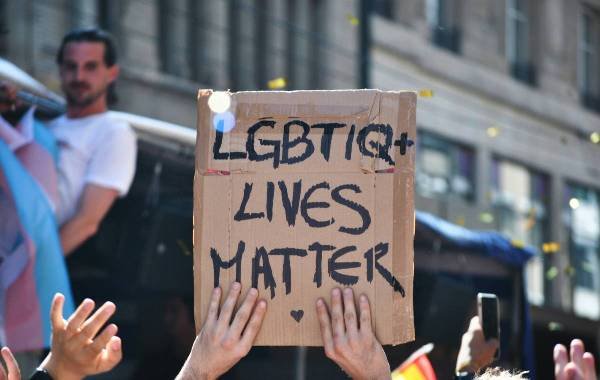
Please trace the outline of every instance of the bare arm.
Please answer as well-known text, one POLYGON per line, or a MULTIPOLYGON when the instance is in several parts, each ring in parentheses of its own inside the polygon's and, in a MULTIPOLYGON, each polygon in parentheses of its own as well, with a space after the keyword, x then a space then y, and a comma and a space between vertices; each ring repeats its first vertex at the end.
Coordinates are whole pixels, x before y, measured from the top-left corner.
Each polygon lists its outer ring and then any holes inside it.
POLYGON ((118 195, 117 190, 112 189, 92 184, 88 184, 84 190, 79 206, 78 210, 74 217, 66 222, 60 229, 60 238, 63 251, 66 257, 70 254, 84 242, 89 238, 95 234, 100 223, 114 202, 118 195))

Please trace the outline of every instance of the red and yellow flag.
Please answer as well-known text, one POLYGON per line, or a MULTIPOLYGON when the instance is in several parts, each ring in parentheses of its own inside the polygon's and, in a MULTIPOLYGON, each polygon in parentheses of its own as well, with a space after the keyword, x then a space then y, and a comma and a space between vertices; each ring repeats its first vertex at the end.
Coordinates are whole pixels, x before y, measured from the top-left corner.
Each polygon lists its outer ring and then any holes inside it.
POLYGON ((422 347, 413 353, 408 359, 392 372, 392 380, 436 380, 436 376, 432 366, 427 356, 427 355, 433 348, 433 344, 430 343, 422 347))

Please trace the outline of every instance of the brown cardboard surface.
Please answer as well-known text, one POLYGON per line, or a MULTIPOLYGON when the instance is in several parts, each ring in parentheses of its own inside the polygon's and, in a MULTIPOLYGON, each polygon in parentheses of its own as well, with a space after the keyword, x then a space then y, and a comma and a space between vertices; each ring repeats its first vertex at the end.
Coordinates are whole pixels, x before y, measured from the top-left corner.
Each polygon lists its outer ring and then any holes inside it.
POLYGON ((243 92, 232 94, 231 112, 235 118, 235 128, 222 134, 213 127, 214 115, 206 104, 211 90, 201 90, 198 99, 198 130, 194 192, 194 244, 195 316, 198 330, 206 315, 209 298, 217 275, 221 286, 226 288, 237 276, 238 264, 243 293, 254 284, 269 304, 266 318, 255 345, 322 345, 314 304, 318 296, 328 299, 332 287, 352 286, 357 294, 366 293, 371 301, 376 334, 383 344, 397 344, 414 339, 412 303, 414 212, 413 197, 416 94, 409 92, 384 92, 375 90, 268 92, 243 92), (218 258, 224 262, 235 260, 228 269, 218 267, 218 258), (304 316, 297 322, 291 314, 301 310, 304 316), (248 130, 261 123, 250 140, 248 130), (319 258, 316 243, 326 246, 319 258))

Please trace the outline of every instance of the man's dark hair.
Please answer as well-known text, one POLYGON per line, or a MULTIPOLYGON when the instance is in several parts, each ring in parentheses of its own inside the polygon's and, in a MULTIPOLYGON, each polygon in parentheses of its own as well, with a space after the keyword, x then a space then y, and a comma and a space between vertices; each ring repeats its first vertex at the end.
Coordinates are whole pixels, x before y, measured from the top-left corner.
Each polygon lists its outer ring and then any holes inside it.
MULTIPOLYGON (((110 67, 117 63, 117 51, 115 42, 111 34, 108 32, 99 28, 86 28, 84 29, 75 29, 66 34, 63 38, 57 53, 56 60, 59 66, 62 64, 64 51, 66 45, 71 42, 98 42, 104 44, 104 55, 103 60, 106 66, 110 67)), ((115 89, 115 84, 114 82, 109 85, 107 95, 107 103, 110 105, 117 103, 118 99, 115 89)))
POLYGON ((104 51, 104 63, 109 67, 113 66, 116 63, 117 59, 116 45, 111 34, 99 28, 88 28, 84 29, 75 29, 65 35, 58 50, 56 60, 59 65, 62 64, 64 51, 66 45, 71 42, 96 42, 103 43, 105 48, 104 51))

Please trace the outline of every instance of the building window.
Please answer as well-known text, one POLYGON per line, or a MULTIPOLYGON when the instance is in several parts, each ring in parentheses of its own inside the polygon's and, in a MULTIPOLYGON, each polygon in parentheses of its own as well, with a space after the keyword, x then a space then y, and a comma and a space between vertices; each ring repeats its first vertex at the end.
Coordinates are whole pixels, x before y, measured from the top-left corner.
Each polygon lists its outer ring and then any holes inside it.
POLYGON ((600 264, 599 260, 600 248, 600 192, 579 185, 568 185, 563 202, 564 216, 569 244, 569 251, 571 266, 573 293, 573 304, 574 312, 578 315, 594 319, 600 319, 600 264))
POLYGON ((7 1, 5 0, 0 0, 0 56, 6 57, 8 52, 8 38, 10 31, 8 27, 8 23, 7 16, 8 12, 7 1))
POLYGON ((532 8, 532 3, 528 0, 506 0, 506 52, 511 75, 518 80, 531 85, 535 84, 536 80, 535 75, 535 69, 532 60, 532 48, 531 44, 532 26, 531 12, 532 8))
POLYGON ((474 197, 474 153, 472 149, 427 132, 420 132, 418 136, 418 142, 416 174, 416 189, 422 196, 437 197, 445 197, 452 195, 471 201, 474 197))
POLYGON ((390 20, 394 19, 394 2, 391 0, 375 0, 372 2, 373 12, 376 14, 390 20))
MULTIPOLYGON (((499 158, 495 158, 492 164, 492 202, 496 229, 505 234, 519 244, 541 247, 548 239, 549 217, 548 213, 549 201, 549 180, 547 176, 510 161, 499 158)), ((548 265, 540 255, 530 260, 526 269, 528 298, 534 304, 540 305, 544 303, 546 296, 545 291, 550 289, 546 284, 546 273, 548 265)))
POLYGON ((189 61, 189 56, 187 52, 189 35, 188 26, 188 3, 184 0, 171 1, 163 0, 158 0, 158 5, 159 47, 159 59, 161 71, 176 76, 190 79, 191 75, 189 61))
POLYGON ((587 108, 600 112, 600 12, 586 6, 582 11, 579 44, 579 86, 582 104, 587 108))
POLYGON ((460 52, 460 32, 459 23, 460 7, 459 0, 426 0, 427 11, 426 11, 428 23, 431 29, 431 34, 433 43, 441 47, 456 53, 460 52))

